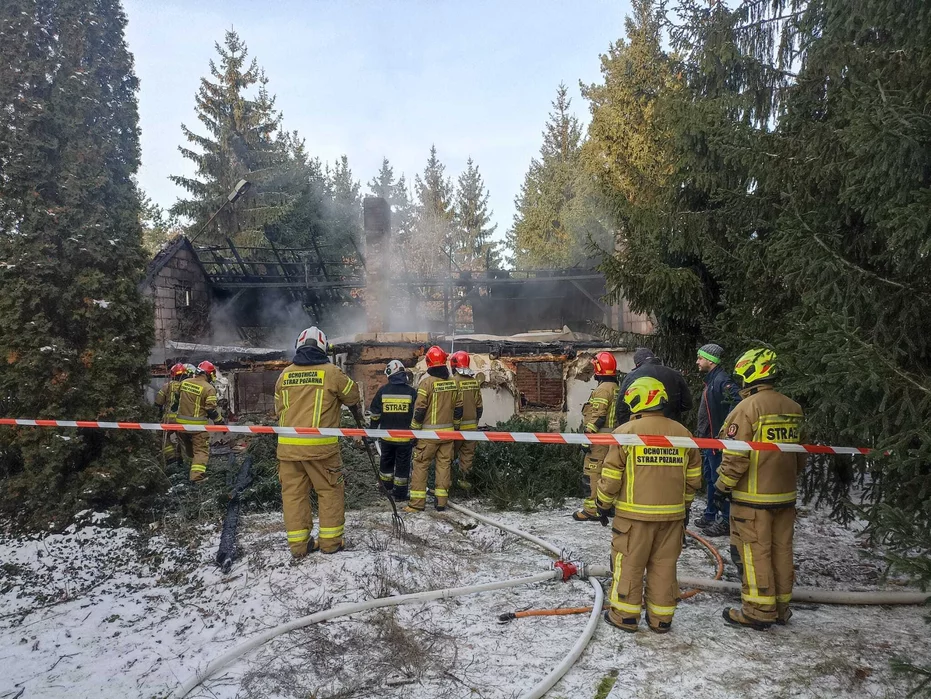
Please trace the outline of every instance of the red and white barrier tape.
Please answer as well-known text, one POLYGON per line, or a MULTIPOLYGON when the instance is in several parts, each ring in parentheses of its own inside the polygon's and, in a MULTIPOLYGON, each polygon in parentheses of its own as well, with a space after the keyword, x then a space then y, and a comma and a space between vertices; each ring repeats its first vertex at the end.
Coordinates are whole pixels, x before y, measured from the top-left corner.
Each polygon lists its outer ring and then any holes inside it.
POLYGON ((276 434, 318 436, 391 438, 492 442, 597 445, 609 445, 698 448, 743 451, 774 451, 821 454, 854 455, 870 454, 873 450, 866 448, 698 438, 608 433, 540 433, 472 431, 383 430, 379 429, 282 427, 272 426, 163 424, 153 423, 57 420, 0 418, 0 426, 53 427, 66 428, 115 429, 179 432, 206 432, 252 434, 276 434))

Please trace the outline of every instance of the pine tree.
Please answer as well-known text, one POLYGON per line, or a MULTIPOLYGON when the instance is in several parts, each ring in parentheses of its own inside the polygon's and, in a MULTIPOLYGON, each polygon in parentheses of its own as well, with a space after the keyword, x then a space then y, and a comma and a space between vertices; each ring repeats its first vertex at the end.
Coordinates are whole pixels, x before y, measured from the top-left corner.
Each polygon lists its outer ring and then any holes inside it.
POLYGON ((488 208, 489 193, 485 186, 478 168, 470 157, 467 162, 466 169, 459 177, 455 197, 454 217, 455 221, 453 252, 454 258, 462 269, 481 270, 499 268, 501 261, 497 243, 490 239, 498 226, 491 224, 491 213, 488 208))
MULTIPOLYGON (((141 243, 140 198, 133 177, 139 165, 138 118, 136 108, 137 82, 124 38, 125 16, 117 0, 8 0, 0 6, 0 168, 0 319, 0 389, 4 414, 38 418, 135 421, 146 416, 142 392, 149 379, 147 358, 154 336, 151 308, 137 290, 146 259, 141 243)), ((0 504, 20 525, 63 526, 77 509, 121 507, 124 514, 141 513, 164 479, 155 468, 150 438, 128 431, 5 429, 0 434, 0 504)))
POLYGON ((387 158, 385 157, 377 175, 371 179, 368 185, 371 195, 385 198, 391 207, 392 213, 392 226, 395 238, 403 243, 408 241, 413 231, 414 219, 414 212, 413 207, 405 178, 403 173, 398 180, 394 180, 394 170, 387 158))
POLYGON ((533 159, 515 203, 517 210, 512 228, 507 235, 507 242, 513 254, 513 263, 519 268, 553 268, 569 266, 583 254, 572 243, 571 234, 567 228, 565 218, 576 192, 575 182, 579 174, 581 146, 581 127, 576 117, 570 113, 571 101, 568 97, 568 88, 561 83, 543 132, 543 142, 539 159, 533 159))
POLYGON ((148 197, 142 196, 140 220, 143 232, 143 246, 146 252, 150 257, 155 255, 166 243, 176 236, 184 232, 176 218, 148 197))
POLYGON ((402 248, 405 261, 412 274, 424 276, 436 276, 439 270, 447 270, 450 264, 448 253, 452 244, 453 202, 453 188, 451 180, 445 176, 445 166, 439 161, 435 145, 431 146, 430 153, 422 177, 416 174, 414 187, 416 192, 415 213, 413 230, 409 240, 402 248))
POLYGON ((289 140, 280 133, 281 117, 267 88, 268 80, 254 58, 247 63, 248 49, 236 32, 226 31, 224 45, 214 44, 221 60, 219 66, 211 59, 210 72, 213 79, 203 78, 196 97, 196 107, 199 120, 208 133, 205 137, 182 124, 182 133, 194 148, 178 147, 182 154, 196 165, 196 177, 172 176, 172 180, 190 193, 190 198, 179 200, 172 208, 172 213, 191 219, 197 231, 224 202, 239 180, 246 179, 252 183, 252 190, 233 207, 227 206, 213 225, 198 238, 198 243, 221 242, 228 236, 241 245, 261 242, 264 228, 286 213, 296 194, 282 179, 282 174, 293 167, 293 153, 288 151, 289 140))
POLYGON ((393 168, 387 158, 383 158, 382 164, 376 176, 372 178, 368 184, 371 196, 382 197, 391 203, 395 193, 394 189, 396 185, 393 168))
POLYGON ((353 179, 353 174, 348 162, 348 157, 344 154, 328 172, 329 191, 332 198, 330 216, 330 240, 336 242, 340 241, 354 251, 361 250, 363 220, 360 182, 353 179))

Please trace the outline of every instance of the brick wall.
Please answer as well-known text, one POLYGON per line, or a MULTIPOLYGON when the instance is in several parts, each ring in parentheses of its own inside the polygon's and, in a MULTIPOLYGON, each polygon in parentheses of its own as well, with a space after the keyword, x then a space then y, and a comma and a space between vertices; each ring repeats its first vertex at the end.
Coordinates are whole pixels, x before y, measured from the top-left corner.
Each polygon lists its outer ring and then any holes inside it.
POLYGON ((563 362, 545 361, 538 362, 521 362, 517 364, 516 383, 520 396, 520 402, 521 408, 547 408, 561 410, 565 399, 565 384, 563 378, 563 362))
POLYGON ((187 248, 181 246, 153 279, 149 292, 155 304, 155 318, 156 346, 168 340, 183 341, 195 341, 209 328, 209 318, 211 299, 206 280, 200 268, 187 248))

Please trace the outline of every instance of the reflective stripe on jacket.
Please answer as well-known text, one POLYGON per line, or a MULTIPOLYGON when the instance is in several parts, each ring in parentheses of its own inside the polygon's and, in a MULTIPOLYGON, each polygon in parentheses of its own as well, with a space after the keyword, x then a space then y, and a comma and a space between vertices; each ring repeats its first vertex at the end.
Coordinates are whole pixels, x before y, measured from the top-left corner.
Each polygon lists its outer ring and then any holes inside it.
MULTIPOLYGON (((796 500, 797 475, 807 463, 807 454, 775 451, 745 451, 725 449, 715 488, 732 493, 732 501, 758 508, 774 508, 793 506, 796 500)), ((773 389, 770 384, 742 389, 743 399, 727 417, 721 431, 722 438, 745 441, 801 443, 800 429, 803 415, 799 404, 773 389)))
POLYGON ((209 415, 217 411, 217 398, 216 391, 203 374, 182 381, 179 387, 178 413, 175 421, 180 424, 207 424, 209 415))
POLYGON ((483 407, 480 382, 475 377, 459 374, 454 375, 460 394, 462 403, 462 418, 459 430, 476 430, 483 411, 483 407))
POLYGON ((161 419, 163 423, 170 424, 175 422, 179 406, 181 381, 173 380, 169 380, 160 389, 155 399, 155 405, 163 408, 161 419))
POLYGON ((601 432, 606 433, 612 433, 617 426, 616 417, 616 407, 618 398, 619 384, 613 381, 601 381, 592 392, 588 401, 582 407, 583 421, 583 431, 587 433, 601 432))
MULTIPOLYGON (((341 406, 359 404, 360 396, 358 386, 338 367, 328 362, 316 365, 291 365, 284 369, 278 379, 275 389, 275 410, 281 427, 319 427, 330 428, 339 427, 341 406)), ((279 435, 277 453, 279 460, 299 461, 315 456, 313 447, 334 446, 338 443, 338 437, 323 437, 307 435, 279 435)))
MULTIPOLYGON (((617 515, 632 519, 651 521, 670 521, 682 519, 696 492, 701 486, 701 458, 698 450, 675 447, 629 446, 611 446, 604 461, 597 492, 597 500, 600 507, 615 506, 617 515)), ((691 437, 691 433, 679 423, 665 417, 659 412, 634 414, 629 421, 613 431, 618 434, 635 434, 691 437)))
POLYGON ((417 389, 417 396, 411 428, 427 430, 449 430, 453 428, 454 418, 457 408, 461 410, 462 402, 456 382, 452 379, 443 379, 427 374, 420 383, 417 389))

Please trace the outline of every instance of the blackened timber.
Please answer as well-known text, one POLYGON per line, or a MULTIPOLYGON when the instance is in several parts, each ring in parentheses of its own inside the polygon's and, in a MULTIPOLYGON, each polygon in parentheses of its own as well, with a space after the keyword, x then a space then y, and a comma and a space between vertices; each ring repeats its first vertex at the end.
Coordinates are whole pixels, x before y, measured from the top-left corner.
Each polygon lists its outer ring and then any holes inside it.
MULTIPOLYGON (((229 281, 215 280, 215 286, 224 289, 255 288, 306 288, 311 289, 362 288, 366 286, 365 280, 360 278, 349 278, 340 280, 324 281, 282 282, 260 281, 229 281)), ((517 284, 552 283, 558 281, 572 282, 581 281, 603 281, 604 276, 596 274, 544 277, 487 279, 482 278, 452 279, 451 284, 455 287, 468 287, 477 286, 490 287, 517 284)), ((396 278, 391 280, 391 286, 408 287, 445 287, 451 280, 434 278, 420 278, 402 279, 396 278)))

